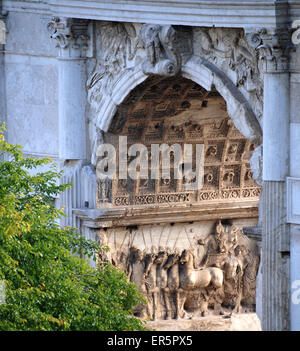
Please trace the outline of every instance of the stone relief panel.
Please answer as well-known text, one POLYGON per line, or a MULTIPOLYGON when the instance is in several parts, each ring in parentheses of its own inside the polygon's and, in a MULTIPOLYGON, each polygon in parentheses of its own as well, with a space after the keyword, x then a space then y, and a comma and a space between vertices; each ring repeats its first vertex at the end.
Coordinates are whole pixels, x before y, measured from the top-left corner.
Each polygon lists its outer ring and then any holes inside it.
POLYGON ((102 255, 100 259, 110 262, 125 271, 130 280, 139 286, 148 302, 146 306, 140 305, 136 307, 135 314, 141 318, 164 319, 191 318, 205 315, 209 313, 220 314, 255 310, 255 301, 256 279, 259 263, 259 252, 255 242, 244 235, 239 223, 235 224, 220 220, 216 222, 198 222, 190 223, 124 227, 102 230, 99 235, 100 242, 110 247, 110 251, 102 255))
POLYGON ((107 22, 97 22, 95 31, 96 45, 96 63, 87 82, 88 100, 95 114, 99 109, 99 107, 106 97, 111 95, 113 86, 119 81, 126 71, 132 70, 139 65, 145 74, 156 74, 168 76, 172 76, 178 73, 182 64, 192 52, 192 32, 190 28, 166 26, 129 23, 107 22))
POLYGON ((203 57, 213 63, 225 73, 234 83, 240 90, 250 103, 258 118, 262 118, 263 79, 262 74, 263 70, 262 63, 259 61, 257 52, 247 37, 241 29, 217 28, 200 28, 195 27, 193 30, 193 48, 194 54, 203 57))
MULTIPOLYGON (((198 56, 230 79, 249 102, 256 115, 260 117, 262 109, 260 69, 254 49, 248 45, 243 32, 238 29, 218 29, 98 22, 96 26, 96 59, 87 84, 88 93, 91 140, 93 149, 103 142, 115 145, 118 165, 118 136, 127 136, 128 148, 135 143, 146 145, 149 167, 151 162, 151 144, 192 144, 193 148, 198 144, 204 145, 204 183, 201 189, 190 191, 185 190, 186 179, 177 179, 173 176, 175 155, 170 152, 171 168, 171 179, 164 179, 161 175, 156 179, 118 179, 97 182, 97 207, 104 210, 104 215, 123 218, 137 215, 143 225, 125 227, 129 224, 108 224, 114 227, 99 230, 99 240, 111 249, 99 258, 110 262, 124 270, 131 281, 137 284, 148 301, 147 306, 140 305, 136 307, 135 314, 143 318, 160 319, 190 318, 209 313, 221 314, 255 309, 255 289, 259 255, 256 244, 243 234, 242 227, 246 225, 256 225, 256 219, 247 219, 214 222, 211 218, 239 218, 243 216, 234 217, 231 210, 238 211, 246 201, 248 208, 257 207, 261 189, 254 179, 257 172, 252 173, 251 158, 258 148, 256 144, 246 139, 234 125, 227 112, 226 102, 214 87, 209 92, 192 81, 180 76, 181 68, 192 55, 198 56), (202 207, 207 212, 217 210, 221 203, 227 214, 208 215, 210 222, 197 222, 169 224, 168 216, 161 217, 164 224, 154 225, 149 211, 155 207, 159 216, 162 207, 170 210, 174 207, 179 215, 178 221, 187 222, 187 217, 180 213, 185 208, 202 207), (122 103, 112 95, 117 83, 125 84, 126 72, 142 72, 149 77, 131 91, 122 103), (109 128, 106 124, 103 132, 95 127, 99 112, 110 108, 108 101, 114 101, 112 113, 114 117, 109 128), (146 212, 150 214, 146 219, 146 212)), ((92 151, 92 164, 97 165, 96 153, 92 151)), ((199 161, 193 152, 193 167, 199 161)), ((127 156, 127 163, 135 159, 127 156)), ((162 165, 161 160, 158 166, 161 173, 162 165)))
MULTIPOLYGON (((260 186, 254 181, 249 162, 251 156, 257 145, 247 140, 234 126, 226 111, 226 104, 223 98, 214 90, 209 92, 190 80, 180 77, 165 78, 153 76, 134 89, 119 108, 111 125, 109 132, 104 134, 104 142, 114 144, 118 154, 118 135, 127 136, 128 148, 135 143, 141 143, 147 147, 149 167, 151 163, 151 144, 191 144, 194 148, 198 144, 204 144, 204 183, 201 189, 193 191, 186 191, 184 186, 187 179, 174 179, 174 154, 170 153, 171 179, 149 179, 141 179, 133 180, 129 178, 125 180, 117 179, 112 181, 110 201, 104 201, 101 187, 98 193, 98 203, 101 208, 104 202, 109 203, 112 207, 124 206, 178 203, 197 203, 207 201, 223 200, 230 201, 253 199, 258 199, 261 192, 260 186)), ((197 164, 196 152, 193 152, 193 167, 197 164)), ((130 157, 127 162, 130 163, 134 157, 130 157)), ((162 169, 162 160, 158 166, 162 169)))

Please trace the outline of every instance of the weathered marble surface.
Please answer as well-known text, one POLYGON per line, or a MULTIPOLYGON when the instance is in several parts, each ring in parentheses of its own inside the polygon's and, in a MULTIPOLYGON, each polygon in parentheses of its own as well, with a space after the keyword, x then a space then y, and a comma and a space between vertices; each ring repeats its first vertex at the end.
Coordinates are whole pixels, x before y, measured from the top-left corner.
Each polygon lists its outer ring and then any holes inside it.
POLYGON ((98 235, 100 243, 110 248, 109 252, 100 255, 100 259, 112 263, 123 270, 128 276, 131 281, 137 284, 148 301, 147 306, 138 306, 135 310, 136 315, 142 318, 164 319, 194 318, 198 316, 204 316, 209 313, 222 314, 229 312, 255 311, 256 278, 259 264, 259 252, 255 242, 246 237, 240 228, 235 226, 223 225, 219 222, 197 222, 189 224, 160 225, 109 229, 102 230, 98 235))

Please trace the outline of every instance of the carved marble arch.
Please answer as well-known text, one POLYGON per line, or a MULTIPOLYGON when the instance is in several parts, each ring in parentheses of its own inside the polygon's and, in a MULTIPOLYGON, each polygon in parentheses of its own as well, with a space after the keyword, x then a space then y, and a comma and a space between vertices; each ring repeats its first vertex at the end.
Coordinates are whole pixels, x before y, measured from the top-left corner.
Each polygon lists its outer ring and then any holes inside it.
MULTIPOLYGON (((216 65, 199 56, 191 55, 187 61, 182 65, 180 73, 183 77, 187 78, 197 83, 204 88, 209 91, 214 87, 224 99, 227 104, 227 111, 235 126, 246 138, 259 144, 262 142, 262 128, 248 101, 225 73, 220 70, 216 65)), ((111 85, 110 94, 104 94, 101 101, 101 105, 97 111, 95 122, 96 127, 105 132, 109 129, 110 125, 119 105, 123 102, 133 89, 146 80, 149 76, 144 74, 139 65, 133 68, 123 70, 119 72, 118 79, 111 85)))
POLYGON ((153 75, 133 89, 117 109, 111 124, 104 136, 104 142, 114 144, 118 149, 118 136, 122 135, 127 136, 128 146, 139 142, 148 148, 149 170, 150 168, 150 144, 204 144, 204 184, 201 189, 192 191, 184 191, 184 180, 177 180, 173 177, 169 180, 140 179, 134 180, 129 178, 125 180, 117 179, 109 183, 98 182, 97 198, 99 207, 107 206, 115 208, 137 207, 148 208, 172 206, 180 211, 180 215, 172 210, 173 215, 178 217, 186 215, 182 209, 192 205, 196 210, 194 214, 198 219, 219 217, 220 213, 227 218, 257 217, 257 206, 261 190, 253 178, 249 160, 260 139, 255 133, 255 124, 248 134, 249 140, 237 129, 228 113, 228 104, 217 90, 215 85, 211 85, 208 90, 193 81, 182 76, 169 77, 167 78, 153 75))

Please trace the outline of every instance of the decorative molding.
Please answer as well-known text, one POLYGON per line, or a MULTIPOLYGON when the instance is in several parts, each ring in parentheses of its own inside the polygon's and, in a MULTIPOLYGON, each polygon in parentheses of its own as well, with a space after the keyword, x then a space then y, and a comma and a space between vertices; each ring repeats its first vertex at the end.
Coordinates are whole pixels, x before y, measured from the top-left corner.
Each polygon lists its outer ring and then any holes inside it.
MULTIPOLYGON (((214 1, 202 0, 170 0, 166 1, 160 0, 149 0, 145 1, 129 0, 125 2, 121 0, 108 1, 104 0, 100 1, 86 0, 45 0, 41 1, 3 0, 3 8, 8 11, 27 12, 49 15, 53 15, 77 18, 107 21, 133 22, 146 23, 155 23, 163 25, 178 25, 230 27, 250 29, 262 27, 275 28, 278 15, 276 12, 276 5, 274 0, 243 0, 239 1, 233 0, 214 1)), ((290 3, 290 15, 292 20, 300 18, 300 11, 299 4, 294 1, 290 3)))
POLYGON ((177 203, 171 205, 167 204, 158 208, 156 204, 145 206, 120 207, 100 209, 73 208, 73 213, 90 225, 89 226, 102 228, 135 225, 139 225, 169 223, 175 223, 195 221, 202 221, 218 219, 258 218, 258 199, 243 199, 233 203, 229 200, 224 199, 217 204, 213 203, 192 203, 188 205, 177 203))
POLYGON ((300 178, 288 177, 287 178, 287 223, 298 224, 300 224, 300 178))

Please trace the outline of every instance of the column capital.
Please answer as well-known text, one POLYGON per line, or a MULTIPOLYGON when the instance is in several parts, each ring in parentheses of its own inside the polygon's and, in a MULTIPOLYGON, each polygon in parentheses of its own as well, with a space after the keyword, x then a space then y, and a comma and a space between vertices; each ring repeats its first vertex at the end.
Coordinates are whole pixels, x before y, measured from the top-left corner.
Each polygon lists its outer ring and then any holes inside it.
POLYGON ((290 28, 278 28, 274 30, 267 30, 266 28, 262 28, 254 32, 247 34, 247 38, 250 45, 255 48, 258 53, 259 60, 263 61, 264 65, 264 73, 277 73, 286 72, 289 70, 290 62, 290 52, 295 49, 295 48, 291 40, 291 36, 292 32, 290 28))
POLYGON ((86 51, 88 47, 88 43, 90 39, 88 33, 88 20, 80 19, 53 17, 47 25, 47 31, 51 34, 51 38, 57 40, 57 45, 56 45, 59 49, 59 57, 64 58, 86 58, 86 51))

